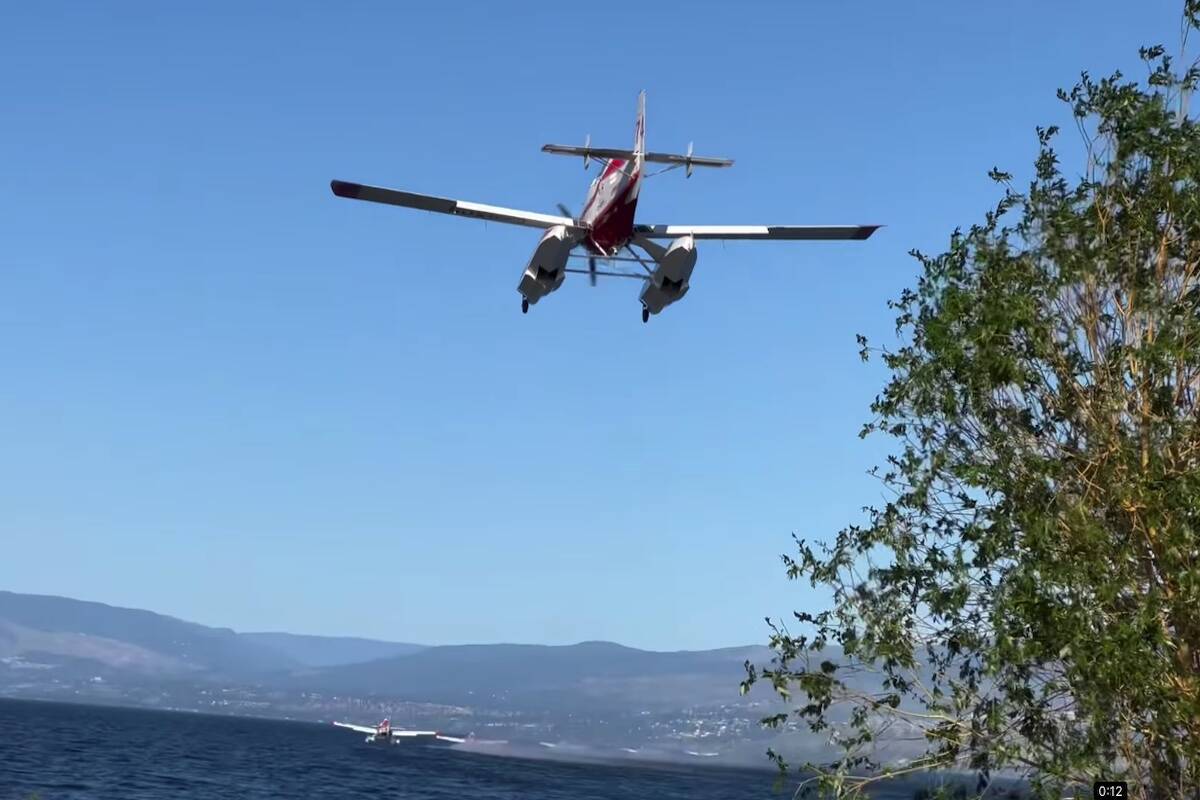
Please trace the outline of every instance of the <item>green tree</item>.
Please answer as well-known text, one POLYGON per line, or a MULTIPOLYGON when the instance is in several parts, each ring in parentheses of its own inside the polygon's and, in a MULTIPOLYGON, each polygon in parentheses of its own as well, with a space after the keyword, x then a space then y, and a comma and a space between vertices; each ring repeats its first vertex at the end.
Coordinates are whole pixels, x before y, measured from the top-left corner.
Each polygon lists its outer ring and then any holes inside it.
MULTIPOLYGON (((1200 133, 1187 102, 1200 74, 1195 61, 1181 69, 1161 45, 1140 51, 1150 73, 1143 81, 1083 76, 1072 91, 1059 91, 1082 135, 1086 167, 1076 179, 1063 175, 1054 147, 1056 128, 1039 129, 1035 177, 1025 191, 1014 190, 1010 174, 992 170, 1005 195, 980 224, 953 233, 947 250, 936 257, 914 252, 923 269, 917 286, 892 302, 901 346, 875 351, 860 337, 864 360, 877 351, 891 373, 863 433, 893 436, 897 450, 876 473, 889 490, 888 502, 822 545, 797 539, 798 553, 784 557, 787 573, 832 592, 831 608, 795 615, 800 633, 772 624, 775 659, 761 671, 748 664, 747 682, 769 680, 795 709, 768 722, 799 718, 837 745, 833 762, 805 765, 815 776, 804 787, 837 796, 853 795, 883 775, 926 769, 970 769, 985 779, 1000 768, 1024 771, 1040 797, 1089 796, 1094 778, 1127 779, 1136 798, 1200 797, 1200 133), (879 756, 879 745, 902 731, 918 740, 923 754, 899 768, 879 756), (883 691, 867 691, 847 677, 860 670, 877 671, 883 691)), ((1200 22, 1200 0, 1187 0, 1181 51, 1200 22)))

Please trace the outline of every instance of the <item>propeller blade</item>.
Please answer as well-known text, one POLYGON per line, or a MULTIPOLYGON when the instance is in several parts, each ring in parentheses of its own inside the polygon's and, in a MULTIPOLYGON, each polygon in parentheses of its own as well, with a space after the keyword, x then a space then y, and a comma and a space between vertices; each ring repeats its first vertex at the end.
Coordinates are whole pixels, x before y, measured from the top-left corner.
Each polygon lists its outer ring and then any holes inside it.
POLYGON ((561 213, 564 216, 574 219, 574 215, 572 213, 566 205, 562 203, 558 203, 557 208, 561 213))
POLYGON ((597 286, 597 265, 595 257, 590 257, 588 261, 589 269, 589 278, 591 286, 597 286))
POLYGON ((692 154, 693 156, 693 142, 689 142, 686 157, 687 158, 686 165, 686 176, 684 177, 690 178, 693 171, 692 154))

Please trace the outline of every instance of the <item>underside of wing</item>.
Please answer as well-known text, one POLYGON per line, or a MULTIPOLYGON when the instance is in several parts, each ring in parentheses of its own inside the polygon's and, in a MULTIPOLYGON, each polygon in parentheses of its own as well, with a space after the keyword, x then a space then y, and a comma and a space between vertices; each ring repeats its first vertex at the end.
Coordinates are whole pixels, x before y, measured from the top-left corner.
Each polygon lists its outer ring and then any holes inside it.
POLYGON ((863 240, 869 238, 880 226, 874 225, 808 226, 780 225, 635 225, 634 235, 652 239, 669 239, 691 236, 696 239, 755 240, 863 240))
POLYGON ((332 180, 331 185, 332 192, 340 197, 393 205, 440 213, 539 228, 549 228, 561 225, 576 233, 585 233, 588 229, 570 217, 545 214, 378 187, 337 180, 332 180))
POLYGON ((335 726, 348 729, 362 733, 374 734, 378 731, 374 726, 365 726, 342 722, 333 722, 335 726))

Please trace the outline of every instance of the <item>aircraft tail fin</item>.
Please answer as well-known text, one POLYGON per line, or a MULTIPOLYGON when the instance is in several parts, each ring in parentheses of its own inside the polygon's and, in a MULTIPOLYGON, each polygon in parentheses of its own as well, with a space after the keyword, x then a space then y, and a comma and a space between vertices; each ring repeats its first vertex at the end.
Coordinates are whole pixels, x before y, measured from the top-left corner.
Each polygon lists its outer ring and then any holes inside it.
POLYGON ((638 107, 633 150, 635 157, 644 155, 645 151, 645 106, 646 92, 643 90, 638 97, 638 107))

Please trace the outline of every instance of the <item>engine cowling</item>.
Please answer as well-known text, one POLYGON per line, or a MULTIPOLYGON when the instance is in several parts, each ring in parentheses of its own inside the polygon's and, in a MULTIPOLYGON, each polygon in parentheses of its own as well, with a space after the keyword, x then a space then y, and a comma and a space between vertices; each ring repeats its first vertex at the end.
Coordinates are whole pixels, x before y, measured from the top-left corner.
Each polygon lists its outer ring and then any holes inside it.
POLYGON ((517 288, 525 300, 530 304, 535 304, 539 300, 560 287, 565 279, 565 269, 569 253, 575 243, 565 226, 558 225, 547 229, 543 235, 522 276, 517 288))
POLYGON ((667 306, 681 299, 688 291, 690 278, 697 259, 697 253, 694 239, 689 235, 677 239, 673 242, 659 261, 657 267, 649 277, 640 295, 640 299, 645 309, 651 314, 658 314, 667 306))

